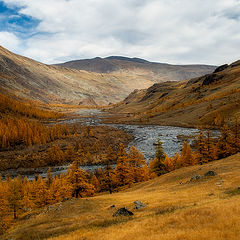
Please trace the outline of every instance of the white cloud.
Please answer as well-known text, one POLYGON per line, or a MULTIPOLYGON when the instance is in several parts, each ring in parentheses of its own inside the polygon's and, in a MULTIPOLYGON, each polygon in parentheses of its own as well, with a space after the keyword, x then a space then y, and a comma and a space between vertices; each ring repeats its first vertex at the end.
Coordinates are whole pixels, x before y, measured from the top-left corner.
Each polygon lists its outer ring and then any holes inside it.
MULTIPOLYGON (((20 39, 22 46, 19 50, 22 54, 47 63, 52 63, 81 58, 89 58, 97 56, 119 55, 134 56, 145 58, 154 61, 174 63, 200 63, 219 64, 240 59, 239 46, 240 39, 239 30, 240 16, 239 12, 240 6, 239 0, 220 0, 216 1, 202 0, 120 0, 43 0, 39 1, 27 0, 3 0, 9 7, 14 6, 22 7, 20 12, 39 20, 39 24, 35 30, 38 33, 24 40, 20 39)), ((12 44, 9 49, 15 48, 12 44)))
POLYGON ((16 35, 15 34, 8 32, 5 31, 3 32, 4 31, 0 32, 0 45, 4 46, 5 48, 10 49, 13 51, 18 51, 19 46, 20 42, 16 35))

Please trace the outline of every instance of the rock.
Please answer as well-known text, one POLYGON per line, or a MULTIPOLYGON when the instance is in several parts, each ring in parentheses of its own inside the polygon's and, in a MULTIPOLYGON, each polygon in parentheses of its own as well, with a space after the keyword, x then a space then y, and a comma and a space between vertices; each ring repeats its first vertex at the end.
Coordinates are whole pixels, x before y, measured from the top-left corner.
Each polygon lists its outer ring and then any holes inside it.
POLYGON ((200 175, 193 175, 195 176, 191 177, 190 181, 193 181, 201 179, 203 177, 200 175))
POLYGON ((233 67, 240 66, 240 60, 239 60, 235 62, 234 62, 231 64, 230 65, 231 69, 233 67))
POLYGON ((134 205, 134 209, 141 209, 146 207, 147 206, 143 203, 137 200, 138 201, 134 201, 135 207, 134 205))
POLYGON ((211 73, 213 74, 208 74, 206 75, 204 80, 202 84, 202 86, 211 84, 211 83, 219 81, 224 78, 224 75, 218 75, 215 73, 211 73))
POLYGON ((118 209, 113 215, 114 217, 119 216, 132 216, 133 214, 134 213, 130 211, 125 207, 118 209))
POLYGON ((205 177, 210 176, 216 176, 218 174, 216 172, 211 170, 211 171, 206 172, 204 175, 205 177))
POLYGON ((222 71, 229 67, 229 65, 227 64, 223 64, 225 65, 220 65, 222 66, 217 67, 213 73, 217 73, 222 71))

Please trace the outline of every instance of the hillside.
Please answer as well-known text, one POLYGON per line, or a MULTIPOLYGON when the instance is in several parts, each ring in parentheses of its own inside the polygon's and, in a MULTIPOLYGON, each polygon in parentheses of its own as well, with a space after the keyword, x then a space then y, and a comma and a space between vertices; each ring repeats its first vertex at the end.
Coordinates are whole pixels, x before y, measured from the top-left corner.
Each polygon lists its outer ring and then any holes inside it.
POLYGON ((240 210, 239 206, 240 194, 239 187, 240 153, 231 157, 200 166, 185 167, 159 177, 144 183, 138 184, 133 187, 117 193, 111 194, 103 194, 87 199, 73 199, 62 202, 29 214, 21 219, 17 220, 16 225, 5 234, 2 239, 24 239, 28 240, 35 239, 69 240, 82 239, 130 239, 173 240, 182 239, 186 240, 203 239, 223 240, 228 239, 235 240, 239 239, 240 219, 240 210), (131 217, 112 217, 113 213, 119 208, 125 206, 135 214, 131 217), (215 171, 217 175, 190 181, 191 177, 198 175, 202 176, 210 170, 215 171), (145 208, 139 210, 133 209, 133 202, 138 200, 146 204, 145 208), (113 205, 117 207, 109 207, 113 205))
POLYGON ((240 60, 229 65, 224 65, 219 67, 212 73, 196 78, 179 82, 167 82, 155 84, 148 89, 135 91, 130 94, 125 100, 109 109, 110 112, 117 114, 116 121, 114 118, 105 120, 111 122, 111 121, 120 122, 154 124, 191 126, 204 125, 217 125, 223 120, 231 122, 236 117, 240 118, 240 60))
MULTIPOLYGON (((200 76, 212 71, 217 67, 206 65, 174 65, 162 63, 152 62, 143 59, 137 58, 131 58, 119 56, 109 56, 111 57, 102 58, 98 57, 91 59, 76 60, 58 64, 55 66, 59 66, 73 69, 91 71, 89 72, 108 73, 116 74, 120 72, 128 75, 130 72, 150 80, 154 82, 171 81, 176 81, 188 79, 200 76)), ((136 86, 137 90, 140 88, 136 86)))
MULTIPOLYGON (((157 82, 162 82, 164 79, 153 73, 150 74, 143 68, 136 71, 120 71, 109 73, 97 73, 97 68, 95 72, 88 72, 84 70, 77 70, 53 66, 43 64, 28 58, 17 55, 1 47, 0 48, 0 87, 1 91, 8 91, 18 96, 32 99, 47 103, 54 103, 75 104, 96 106, 97 105, 106 105, 110 103, 115 103, 125 98, 129 93, 135 89, 139 89, 146 88, 157 82)), ((209 66, 205 66, 200 71, 199 75, 213 69, 215 67, 209 66)), ((179 80, 178 76, 173 79, 179 80)), ((183 77, 187 78, 190 76, 186 75, 183 77)), ((105 69, 105 65, 101 66, 105 69)), ((106 67, 108 70, 109 66, 106 67)))

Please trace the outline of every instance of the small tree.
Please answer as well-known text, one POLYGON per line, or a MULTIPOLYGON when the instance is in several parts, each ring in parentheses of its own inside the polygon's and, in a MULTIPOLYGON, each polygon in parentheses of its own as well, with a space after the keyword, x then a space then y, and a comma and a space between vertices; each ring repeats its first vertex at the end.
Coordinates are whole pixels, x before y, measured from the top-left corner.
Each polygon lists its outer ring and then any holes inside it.
POLYGON ((150 166, 151 170, 159 176, 167 172, 166 168, 164 164, 165 157, 162 146, 162 143, 160 139, 159 140, 158 138, 157 143, 155 146, 155 155, 156 157, 151 161, 150 166))

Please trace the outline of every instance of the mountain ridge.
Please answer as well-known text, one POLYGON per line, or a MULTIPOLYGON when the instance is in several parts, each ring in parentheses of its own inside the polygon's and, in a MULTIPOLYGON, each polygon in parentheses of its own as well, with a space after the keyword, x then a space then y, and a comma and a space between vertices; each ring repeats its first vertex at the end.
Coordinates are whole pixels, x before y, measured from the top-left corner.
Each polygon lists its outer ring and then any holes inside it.
MULTIPOLYGON (((181 67, 177 67, 169 65, 165 65, 160 68, 153 65, 149 68, 149 63, 138 63, 144 61, 135 58, 131 61, 119 60, 119 57, 110 57, 111 61, 108 59, 95 58, 93 61, 97 64, 92 68, 96 68, 95 72, 91 72, 86 69, 79 70, 70 68, 65 68, 53 65, 47 65, 36 61, 32 59, 15 54, 2 47, 0 49, 0 87, 1 91, 6 91, 19 97, 42 102, 47 103, 82 105, 89 106, 106 105, 118 102, 124 99, 131 92, 135 89, 142 89, 147 88, 156 83, 171 80, 177 81, 195 76, 199 76, 213 71, 216 67, 208 66, 203 68, 189 66, 181 67), (98 73, 97 70, 100 67, 106 73, 98 73), (110 73, 108 69, 112 69, 110 73)), ((91 62, 85 61, 84 64, 91 67, 91 62)))
POLYGON ((174 64, 164 63, 152 62, 147 60, 135 57, 129 58, 131 57, 119 56, 109 56, 103 58, 97 57, 89 59, 84 59, 68 61, 64 63, 54 64, 54 66, 58 66, 80 70, 84 70, 92 72, 105 73, 109 73, 120 70, 122 71, 126 70, 139 69, 143 69, 153 73, 158 74, 166 75, 166 71, 168 71, 172 74, 173 80, 181 80, 198 76, 204 71, 208 72, 212 71, 217 67, 212 65, 198 64, 172 65, 174 64), (185 74, 187 78, 181 76, 181 72, 185 74), (178 73, 177 76, 173 77, 174 73, 178 73))
POLYGON ((120 113, 126 115, 122 117, 117 117, 116 121, 123 123, 151 124, 170 125, 192 127, 196 127, 200 125, 209 125, 217 127, 218 121, 225 121, 233 124, 235 118, 240 118, 240 61, 238 60, 229 65, 227 64, 220 66, 213 72, 199 77, 177 82, 170 81, 161 83, 156 83, 147 89, 137 90, 133 92, 121 102, 110 107, 109 111, 116 114, 120 113))

